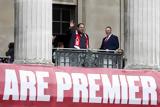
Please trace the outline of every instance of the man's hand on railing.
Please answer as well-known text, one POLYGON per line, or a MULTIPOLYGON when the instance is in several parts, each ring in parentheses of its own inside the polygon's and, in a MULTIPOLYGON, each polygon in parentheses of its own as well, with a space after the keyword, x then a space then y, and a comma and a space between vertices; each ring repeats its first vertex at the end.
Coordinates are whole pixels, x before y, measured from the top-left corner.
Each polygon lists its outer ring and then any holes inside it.
POLYGON ((124 52, 124 50, 122 49, 118 49, 117 48, 116 53, 123 54, 124 52))

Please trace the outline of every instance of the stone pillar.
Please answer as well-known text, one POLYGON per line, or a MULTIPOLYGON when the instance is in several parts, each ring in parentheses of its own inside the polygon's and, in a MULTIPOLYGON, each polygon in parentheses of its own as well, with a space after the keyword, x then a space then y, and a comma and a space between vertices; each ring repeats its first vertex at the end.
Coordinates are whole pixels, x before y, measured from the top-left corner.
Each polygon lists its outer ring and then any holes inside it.
POLYGON ((52 0, 15 0, 15 63, 32 64, 48 64, 52 63, 52 0))
POLYGON ((127 4, 126 2, 127 8, 127 25, 126 30, 127 28, 127 33, 126 37, 127 37, 126 45, 127 49, 126 56, 127 54, 127 64, 126 68, 135 69, 159 69, 160 67, 160 0, 127 0, 127 4))

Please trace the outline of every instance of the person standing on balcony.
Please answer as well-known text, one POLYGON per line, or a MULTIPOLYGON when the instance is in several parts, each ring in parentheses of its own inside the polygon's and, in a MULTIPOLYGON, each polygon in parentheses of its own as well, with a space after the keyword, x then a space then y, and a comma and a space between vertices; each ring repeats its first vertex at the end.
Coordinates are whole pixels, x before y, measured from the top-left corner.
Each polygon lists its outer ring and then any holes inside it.
POLYGON ((81 49, 88 49, 89 47, 89 39, 88 34, 85 33, 85 25, 82 23, 78 24, 76 29, 74 30, 72 29, 73 27, 74 29, 75 25, 72 20, 70 23, 70 28, 71 30, 72 28, 71 32, 70 31, 71 35, 70 33, 71 36, 70 41, 70 45, 69 46, 70 48, 81 49))
POLYGON ((10 57, 9 62, 9 63, 13 63, 14 61, 14 43, 12 41, 10 44, 9 42, 8 48, 9 48, 7 52, 6 51, 6 56, 9 56, 10 57))
POLYGON ((112 33, 112 28, 109 26, 108 25, 105 29, 106 36, 103 38, 102 43, 100 49, 103 50, 117 50, 119 48, 119 44, 118 37, 113 34, 112 33))

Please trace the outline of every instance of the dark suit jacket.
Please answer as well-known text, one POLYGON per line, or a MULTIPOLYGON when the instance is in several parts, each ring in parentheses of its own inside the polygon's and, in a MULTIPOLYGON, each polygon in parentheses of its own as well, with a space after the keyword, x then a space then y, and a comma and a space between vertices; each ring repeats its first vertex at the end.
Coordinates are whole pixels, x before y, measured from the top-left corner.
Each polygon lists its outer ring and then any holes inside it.
POLYGON ((119 44, 118 37, 112 34, 110 38, 108 40, 104 40, 106 39, 106 37, 104 38, 103 39, 100 49, 104 50, 108 49, 109 50, 115 50, 119 48, 119 44))

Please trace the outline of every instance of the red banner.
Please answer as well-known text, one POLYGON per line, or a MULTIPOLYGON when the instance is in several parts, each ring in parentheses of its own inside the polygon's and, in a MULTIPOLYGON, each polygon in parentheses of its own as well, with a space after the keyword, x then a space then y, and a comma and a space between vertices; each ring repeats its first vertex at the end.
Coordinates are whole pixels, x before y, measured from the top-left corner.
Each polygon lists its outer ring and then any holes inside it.
POLYGON ((144 107, 160 107, 160 73, 156 71, 149 71, 145 70, 141 71, 127 70, 119 70, 100 68, 81 68, 59 67, 54 67, 35 65, 18 65, 10 64, 12 65, 5 64, 1 64, 0 67, 0 107, 144 107))

